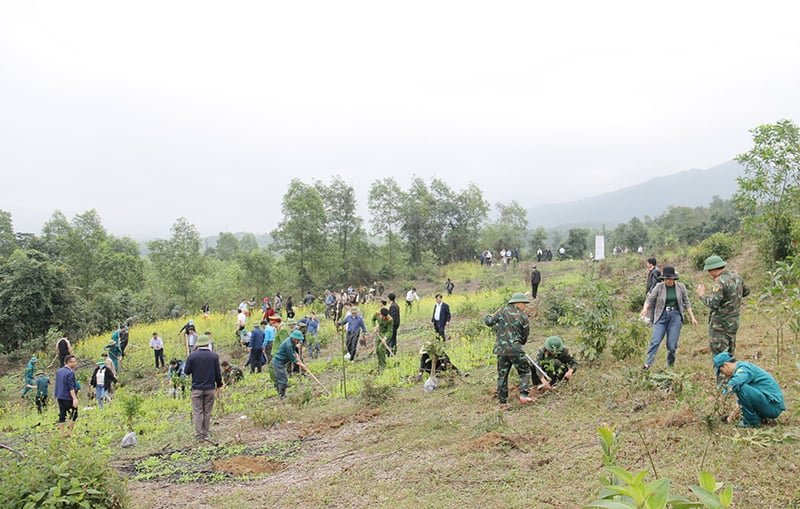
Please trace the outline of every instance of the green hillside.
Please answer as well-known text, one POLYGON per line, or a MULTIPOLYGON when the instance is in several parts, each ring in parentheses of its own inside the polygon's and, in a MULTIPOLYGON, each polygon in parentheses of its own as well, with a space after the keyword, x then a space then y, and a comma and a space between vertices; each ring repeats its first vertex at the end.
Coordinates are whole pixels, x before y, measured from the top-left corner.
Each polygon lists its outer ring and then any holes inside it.
MULTIPOLYGON (((739 431, 728 418, 736 403, 717 396, 708 347, 705 309, 693 291, 699 281, 709 283, 709 275, 694 271, 681 253, 661 253, 659 258, 676 267, 689 292, 700 326, 684 325, 675 371, 666 371, 664 346, 649 374, 640 370, 649 333, 637 318, 644 291, 644 260, 633 253, 596 263, 577 261, 539 263, 543 278, 539 298, 528 306, 532 334, 526 350, 533 355, 548 335, 559 334, 573 352, 580 352, 582 327, 600 303, 611 305, 614 315, 607 323, 606 349, 595 362, 582 361, 573 380, 524 407, 515 402, 516 372, 511 374, 512 404, 504 410, 497 407, 493 332, 481 322, 484 315, 502 305, 514 291, 525 291, 529 264, 512 265, 508 271, 472 263, 446 267, 416 284, 423 300, 409 311, 403 303, 398 356, 380 373, 371 347, 372 337, 355 362, 342 363, 341 336, 330 321, 322 321, 322 357, 308 363, 320 384, 308 377, 293 376, 286 401, 279 401, 267 374, 246 375, 243 384, 225 389, 214 407, 211 443, 194 443, 189 400, 170 398, 165 371, 154 368, 148 341, 154 330, 166 340, 166 358, 185 355, 178 333, 182 319, 137 324, 131 329, 129 354, 122 362, 119 390, 101 413, 84 389, 74 438, 58 443, 53 403, 42 418, 29 401, 19 399, 22 366, 9 366, 1 381, 0 444, 4 444, 1 489, 9 501, 30 487, 16 472, 27 464, 44 470, 93 461, 110 469, 106 480, 124 485, 128 498, 120 507, 149 508, 189 507, 241 508, 289 504, 299 507, 463 508, 467 507, 576 508, 595 500, 608 477, 598 439, 597 427, 608 426, 616 430, 616 464, 630 472, 647 471, 647 480, 671 478, 671 493, 697 500, 690 490, 703 470, 733 489, 733 507, 784 508, 800 500, 794 481, 798 436, 796 338, 778 322, 782 306, 759 298, 768 280, 749 247, 729 262, 749 282, 753 294, 746 300, 736 357, 757 363, 775 375, 785 393, 788 408, 773 426, 739 431), (446 298, 454 314, 446 350, 463 374, 442 373, 437 390, 427 394, 416 380, 421 343, 433 335, 430 322, 434 296, 447 276, 457 284, 455 294, 446 298), (138 433, 139 446, 124 450, 118 445, 129 426, 138 433), (776 331, 783 331, 786 342, 776 346, 776 331), (618 360, 628 348, 633 355, 618 360)), ((221 359, 243 365, 246 353, 234 338, 235 315, 213 313, 209 318, 194 317, 200 332, 211 331, 221 359)), ((80 363, 77 378, 85 383, 108 335, 84 339, 75 347, 80 363)), ((378 306, 367 304, 363 310, 367 322, 378 306)), ((53 352, 40 352, 45 367, 53 352)))

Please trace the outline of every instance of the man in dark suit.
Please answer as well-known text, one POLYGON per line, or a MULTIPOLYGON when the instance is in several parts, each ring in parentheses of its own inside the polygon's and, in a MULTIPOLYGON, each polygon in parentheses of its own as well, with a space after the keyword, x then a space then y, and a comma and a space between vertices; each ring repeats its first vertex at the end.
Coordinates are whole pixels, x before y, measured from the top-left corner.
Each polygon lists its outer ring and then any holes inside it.
POLYGON ((397 333, 400 323, 400 308, 396 301, 396 296, 393 292, 388 294, 389 302, 390 300, 389 310, 389 314, 392 318, 393 324, 392 334, 388 341, 388 345, 394 355, 397 351, 397 333))
POLYGON ((432 317, 431 322, 437 335, 443 339, 446 339, 445 328, 449 323, 451 319, 449 305, 442 300, 443 298, 442 294, 436 294, 435 298, 436 300, 432 317))

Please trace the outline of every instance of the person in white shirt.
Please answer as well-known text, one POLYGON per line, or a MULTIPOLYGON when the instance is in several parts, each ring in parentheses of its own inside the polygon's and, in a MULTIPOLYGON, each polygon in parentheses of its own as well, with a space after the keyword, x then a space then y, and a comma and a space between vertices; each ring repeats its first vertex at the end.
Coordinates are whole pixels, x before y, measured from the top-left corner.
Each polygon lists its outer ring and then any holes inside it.
POLYGON ((421 299, 420 298, 416 292, 416 288, 412 288, 412 289, 408 291, 406 296, 407 310, 410 310, 414 301, 418 301, 421 299))
POLYGON ((160 367, 164 368, 165 364, 163 353, 163 339, 159 337, 157 332, 154 332, 152 337, 150 340, 150 347, 153 349, 155 358, 155 367, 158 368, 160 363, 160 367))

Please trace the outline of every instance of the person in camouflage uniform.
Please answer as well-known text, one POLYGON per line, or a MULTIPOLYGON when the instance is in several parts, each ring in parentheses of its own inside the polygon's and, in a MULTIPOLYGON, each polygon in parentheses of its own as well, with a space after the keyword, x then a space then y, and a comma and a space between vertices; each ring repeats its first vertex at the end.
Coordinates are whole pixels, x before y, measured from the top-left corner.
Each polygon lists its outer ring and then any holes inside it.
POLYGON ((531 367, 522 346, 527 342, 530 330, 528 318, 524 311, 525 304, 530 302, 524 293, 514 293, 507 304, 494 313, 485 317, 484 322, 487 326, 494 327, 496 335, 496 340, 493 352, 497 357, 498 380, 497 387, 497 396, 500 405, 506 405, 508 396, 508 377, 512 366, 516 369, 520 377, 519 388, 520 395, 519 399, 521 404, 527 404, 536 400, 528 395, 531 384, 531 367))
POLYGON ((232 386, 239 382, 244 380, 244 373, 239 367, 235 365, 231 365, 228 361, 223 361, 221 364, 221 374, 223 383, 223 387, 232 386))
POLYGON ((701 282, 697 287, 697 293, 703 303, 709 307, 709 338, 712 357, 722 352, 726 351, 733 355, 736 347, 736 335, 739 325, 740 309, 742 298, 747 296, 750 292, 742 277, 726 268, 726 262, 720 257, 715 255, 708 257, 705 261, 704 269, 714 278, 714 283, 709 293, 701 282))
POLYGON ((536 357, 536 362, 550 379, 549 382, 536 371, 534 370, 533 375, 534 381, 540 390, 550 390, 557 384, 561 382, 570 380, 578 367, 578 363, 563 344, 563 340, 557 336, 551 336, 546 339, 543 347, 538 350, 536 357))

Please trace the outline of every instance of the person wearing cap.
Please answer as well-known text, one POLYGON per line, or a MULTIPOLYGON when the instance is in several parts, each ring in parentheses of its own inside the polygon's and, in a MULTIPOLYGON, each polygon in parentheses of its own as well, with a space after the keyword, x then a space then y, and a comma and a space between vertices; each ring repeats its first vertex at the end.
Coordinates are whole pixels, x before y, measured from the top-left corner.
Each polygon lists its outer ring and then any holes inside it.
POLYGON ((239 367, 235 365, 231 365, 228 361, 223 361, 221 364, 221 371, 223 382, 223 387, 232 386, 239 382, 244 380, 244 373, 239 367))
POLYGON ((34 388, 35 374, 36 364, 38 364, 38 358, 33 355, 26 365, 23 373, 24 385, 21 397, 26 398, 28 392, 31 392, 34 388))
POLYGON ((38 413, 41 415, 47 406, 49 383, 50 385, 50 380, 41 370, 36 372, 35 376, 36 376, 34 384, 30 387, 35 389, 35 401, 38 413))
POLYGON ((112 339, 108 343, 104 348, 104 350, 107 350, 108 357, 113 364, 113 369, 115 373, 119 373, 119 360, 121 356, 121 351, 118 343, 112 339))
POLYGON ((537 298, 538 291, 538 287, 540 283, 542 278, 541 274, 536 265, 532 265, 532 270, 530 276, 531 290, 532 288, 531 295, 533 299, 537 298))
POLYGON ((379 369, 384 369, 386 366, 386 355, 389 348, 388 339, 391 335, 393 328, 392 317, 390 316, 388 308, 384 307, 380 308, 373 320, 375 339, 375 348, 379 369))
POLYGON ((693 326, 697 327, 697 321, 693 313, 689 299, 688 292, 684 284, 677 282, 679 278, 673 266, 665 266, 660 276, 660 281, 648 294, 641 312, 641 317, 647 317, 649 322, 653 327, 651 338, 643 369, 648 370, 653 363, 665 336, 668 351, 667 358, 667 365, 670 369, 674 364, 681 329, 687 313, 693 326))
POLYGON ((358 342, 361 333, 367 334, 366 326, 363 319, 359 314, 359 309, 356 307, 352 307, 349 314, 337 323, 338 326, 345 325, 346 337, 346 346, 348 351, 349 359, 354 362, 355 359, 358 342))
POLYGON ((497 366, 498 372, 497 393, 498 401, 501 406, 506 406, 508 397, 508 377, 512 366, 516 369, 520 378, 519 387, 520 394, 519 399, 520 403, 527 404, 536 400, 529 396, 531 384, 531 369, 523 347, 527 341, 530 330, 528 317, 525 312, 525 305, 530 302, 524 293, 514 293, 508 303, 493 314, 487 315, 484 319, 485 325, 495 328, 496 340, 493 351, 497 358, 497 366))
POLYGON ((118 382, 112 371, 106 368, 104 358, 100 358, 95 365, 97 365, 91 376, 90 385, 95 388, 95 394, 100 411, 104 408, 103 403, 113 383, 118 382))
POLYGON ((570 380, 578 367, 578 363, 563 344, 563 340, 557 336, 550 336, 545 341, 543 347, 538 350, 536 357, 536 363, 545 373, 550 378, 549 382, 535 370, 532 373, 533 379, 533 383, 543 390, 549 390, 558 383, 565 380, 570 380))
POLYGON ((276 387, 280 400, 286 397, 285 393, 288 386, 288 375, 286 367, 289 363, 297 366, 304 371, 308 370, 306 366, 301 360, 296 351, 303 339, 303 334, 299 330, 295 330, 282 342, 272 359, 272 369, 275 379, 276 387))
POLYGON ((709 309, 709 341, 712 356, 725 351, 734 356, 736 344, 736 336, 739 326, 741 302, 743 298, 749 295, 750 290, 740 275, 726 268, 726 263, 720 256, 714 255, 706 258, 703 270, 708 272, 715 280, 709 292, 701 282, 697 287, 697 293, 701 300, 709 309))
POLYGON ((742 420, 737 425, 741 427, 757 427, 769 419, 776 419, 786 408, 783 394, 778 384, 772 375, 758 366, 749 362, 737 361, 729 352, 725 351, 715 355, 713 362, 718 379, 722 375, 729 378, 727 383, 722 390, 724 394, 735 393, 742 413, 742 420))
POLYGON ((192 376, 191 393, 192 417, 195 430, 195 440, 208 440, 211 416, 215 399, 222 385, 221 367, 218 354, 209 349, 210 339, 205 334, 196 339, 196 349, 187 358, 183 368, 184 374, 192 376))
POLYGON ((655 286, 659 282, 661 274, 657 266, 657 261, 655 257, 651 257, 647 259, 646 286, 646 295, 648 295, 655 286))
POLYGON ((77 392, 79 387, 76 381, 75 374, 78 365, 78 361, 74 355, 68 355, 65 361, 65 365, 56 371, 54 391, 54 396, 58 402, 59 410, 58 425, 60 433, 62 437, 70 437, 74 428, 74 424, 78 417, 78 403, 77 392), (65 423, 68 416, 70 422, 65 433, 65 423))

